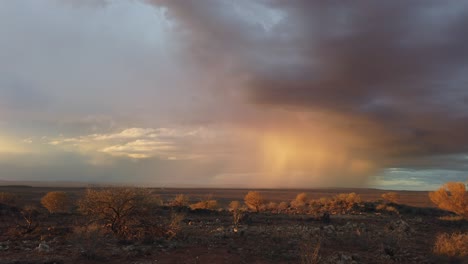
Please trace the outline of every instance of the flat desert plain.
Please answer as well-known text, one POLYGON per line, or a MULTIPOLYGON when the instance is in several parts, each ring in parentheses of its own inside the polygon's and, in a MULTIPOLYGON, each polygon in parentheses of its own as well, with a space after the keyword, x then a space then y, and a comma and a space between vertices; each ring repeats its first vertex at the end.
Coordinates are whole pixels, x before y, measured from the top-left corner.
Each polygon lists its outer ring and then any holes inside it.
POLYGON ((391 202, 382 200, 382 195, 388 190, 364 189, 196 189, 152 188, 146 194, 158 201, 149 207, 122 220, 120 233, 113 232, 110 222, 98 215, 85 215, 76 205, 86 194, 88 188, 2 186, 0 192, 15 195, 14 203, 0 205, 0 263, 139 263, 143 264, 150 263, 468 263, 466 256, 438 254, 434 251, 435 242, 439 234, 468 233, 468 222, 449 212, 435 208, 425 191, 396 191, 399 201, 391 202), (52 191, 65 192, 69 198, 70 207, 67 212, 51 213, 41 204, 41 197, 52 191), (261 207, 257 210, 245 207, 244 198, 249 191, 257 191, 261 196, 261 207), (349 193, 355 193, 358 198, 349 205, 336 200, 340 193, 345 200, 349 193), (193 204, 211 200, 216 202, 214 206, 198 209, 193 204), (298 193, 304 193, 304 203, 300 204, 294 202, 298 193), (184 194, 185 204, 175 204, 176 196, 184 194), (239 200, 239 208, 230 208, 230 202, 239 200))

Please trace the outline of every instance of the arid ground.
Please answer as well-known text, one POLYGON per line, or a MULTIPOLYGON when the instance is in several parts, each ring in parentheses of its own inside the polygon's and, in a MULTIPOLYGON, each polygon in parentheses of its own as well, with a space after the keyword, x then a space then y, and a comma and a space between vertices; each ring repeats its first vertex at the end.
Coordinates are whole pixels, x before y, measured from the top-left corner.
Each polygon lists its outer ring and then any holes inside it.
MULTIPOLYGON (((433 249, 437 236, 442 233, 468 233, 468 222, 454 217, 452 213, 436 209, 429 199, 427 192, 399 191, 398 203, 385 203, 380 196, 388 191, 369 189, 347 189, 257 190, 264 198, 264 204, 270 204, 258 212, 251 210, 243 211, 238 224, 233 221, 233 212, 228 209, 230 201, 237 200, 244 204, 244 197, 250 190, 238 189, 151 189, 151 195, 159 197, 162 203, 150 209, 151 222, 147 225, 152 232, 136 233, 124 239, 113 234, 103 225, 96 224, 91 228, 87 216, 82 215, 74 205, 68 213, 49 213, 41 204, 41 198, 50 191, 65 191, 74 203, 86 194, 86 188, 57 188, 14 186, 0 187, 1 193, 13 193, 17 198, 14 205, 0 204, 0 263, 141 263, 442 263, 468 263, 468 257, 455 256, 451 257, 434 253, 433 249), (309 200, 335 197, 338 193, 357 193, 362 201, 345 210, 328 208, 330 218, 320 210, 312 210, 309 203, 299 208, 290 205, 298 193, 306 193, 309 200), (171 202, 178 193, 188 195, 191 204, 207 199, 216 200, 218 209, 191 209, 187 206, 171 206, 171 202), (281 202, 288 202, 288 207, 281 210, 276 207, 281 202), (29 216, 25 208, 35 207, 34 211, 29 216)), ((134 219, 144 216, 134 215, 134 219)))

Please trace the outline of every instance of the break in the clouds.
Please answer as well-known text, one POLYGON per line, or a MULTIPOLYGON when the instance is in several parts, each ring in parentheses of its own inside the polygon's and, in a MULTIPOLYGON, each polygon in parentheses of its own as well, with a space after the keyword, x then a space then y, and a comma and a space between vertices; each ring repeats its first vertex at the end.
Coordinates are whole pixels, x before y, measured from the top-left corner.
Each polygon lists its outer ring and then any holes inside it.
MULTIPOLYGON (((277 187, 361 185, 375 178, 383 187, 434 188, 433 184, 450 180, 466 180, 468 143, 468 39, 465 33, 468 23, 468 5, 459 1, 396 1, 386 2, 364 1, 306 1, 143 0, 139 1, 10 1, 0 3, 0 152, 44 156, 41 166, 50 171, 51 179, 66 177, 54 162, 55 153, 74 154, 79 162, 69 164, 74 176, 80 168, 93 167, 83 171, 89 179, 107 177, 117 171, 128 172, 156 185, 173 177, 175 183, 195 182, 200 184, 277 187)), ((4 164, 20 164, 21 160, 1 156, 4 164)), ((114 180, 121 181, 126 177, 117 172, 114 180)), ((19 173, 22 178, 35 178, 33 174, 19 173)))

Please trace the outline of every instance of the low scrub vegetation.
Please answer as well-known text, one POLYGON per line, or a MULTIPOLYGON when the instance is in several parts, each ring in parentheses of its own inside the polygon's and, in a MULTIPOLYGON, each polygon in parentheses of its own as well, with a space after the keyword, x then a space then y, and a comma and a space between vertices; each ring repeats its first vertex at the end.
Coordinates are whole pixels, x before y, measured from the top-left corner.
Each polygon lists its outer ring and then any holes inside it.
POLYGON ((436 191, 428 193, 432 202, 437 205, 441 209, 453 212, 456 214, 461 216, 468 220, 468 196, 465 184, 461 182, 449 182, 444 185, 436 191))
POLYGON ((242 204, 238 201, 232 201, 229 205, 229 210, 232 214, 233 219, 233 223, 235 227, 238 227, 241 221, 245 214, 246 210, 246 208, 242 206, 242 204))
POLYGON ((130 226, 136 224, 135 221, 145 215, 146 215, 150 206, 150 194, 147 189, 127 188, 111 188, 100 190, 92 189, 88 189, 85 195, 78 203, 79 211, 90 218, 91 221, 101 223, 107 227, 116 235, 120 237, 125 237, 130 230, 130 226))
POLYGON ((189 205, 189 197, 187 195, 183 194, 178 194, 170 203, 171 206, 180 207, 185 207, 189 205))
MULTIPOLYGON (((434 259, 462 259, 468 257, 468 235, 465 231, 467 222, 461 219, 460 203, 452 204, 464 196, 455 192, 462 188, 444 188, 447 196, 430 194, 441 208, 450 208, 459 215, 435 208, 412 207, 399 202, 397 194, 391 193, 363 202, 358 193, 329 193, 327 197, 310 200, 309 193, 301 192, 285 201, 268 201, 258 190, 238 194, 239 200, 230 201, 216 192, 217 201, 210 195, 202 196, 192 192, 191 204, 188 195, 160 191, 161 196, 155 195, 153 190, 141 188, 93 188, 77 194, 82 198, 71 201, 70 197, 78 197, 62 192, 49 192, 40 199, 44 192, 29 201, 20 201, 31 206, 2 206, 0 217, 1 237, 14 241, 10 243, 5 239, 0 239, 0 252, 9 254, 42 252, 36 256, 46 256, 62 252, 73 253, 76 258, 71 263, 93 262, 128 263, 161 257, 161 262, 167 261, 164 257, 206 247, 210 248, 210 259, 199 256, 198 263, 222 263, 221 257, 212 261, 211 256, 236 257, 233 263, 248 263, 253 259, 265 262, 296 263, 435 263, 434 259), (36 243, 25 253, 8 247, 26 247, 30 240, 36 243), (435 233, 440 233, 433 242, 435 233), (426 230, 435 230, 431 234, 426 230), (427 239, 423 244, 420 239, 427 239)), ((170 263, 183 262, 183 259, 170 259, 170 263)), ((67 263, 67 256, 56 263, 67 263)))
POLYGON ((456 233, 450 234, 444 233, 437 236, 433 251, 437 254, 442 255, 453 257, 461 257, 468 256, 468 233, 463 234, 461 233, 456 233))
POLYGON ((261 209, 264 204, 265 201, 263 197, 259 192, 255 191, 249 191, 244 198, 244 201, 247 207, 252 210, 256 212, 260 212, 261 209))
POLYGON ((400 198, 398 193, 394 192, 388 192, 381 195, 382 199, 387 203, 399 204, 398 203, 400 198))
POLYGON ((62 213, 67 212, 69 211, 71 206, 71 202, 69 197, 67 193, 60 191, 54 191, 46 194, 41 200, 41 204, 51 213, 62 213))
POLYGON ((190 205, 189 207, 193 210, 199 209, 214 210, 218 208, 219 206, 217 201, 215 200, 204 200, 190 205))
POLYGON ((13 194, 14 193, 4 192, 0 192, 0 204, 9 205, 7 206, 12 206, 16 205, 18 199, 17 195, 13 194))

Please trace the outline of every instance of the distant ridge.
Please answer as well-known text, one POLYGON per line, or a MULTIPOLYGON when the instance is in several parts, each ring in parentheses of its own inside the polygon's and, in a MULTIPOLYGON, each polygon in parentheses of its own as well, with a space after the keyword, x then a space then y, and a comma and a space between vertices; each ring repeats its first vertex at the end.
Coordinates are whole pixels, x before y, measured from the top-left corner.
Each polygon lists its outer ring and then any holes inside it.
MULTIPOLYGON (((4 180, 0 179, 0 187, 24 187, 28 188, 35 187, 68 187, 75 188, 98 187, 143 187, 169 189, 228 189, 251 190, 255 190, 264 191, 273 190, 304 191, 309 191, 313 190, 317 191, 326 190, 331 190, 345 192, 351 192, 359 190, 377 191, 392 190, 392 189, 375 188, 374 186, 366 187, 325 187, 311 186, 306 188, 292 187, 283 187, 279 186, 275 187, 254 187, 240 184, 238 185, 228 184, 224 185, 198 184, 162 183, 158 184, 154 183, 143 182, 139 184, 120 182, 90 182, 68 181, 20 181, 4 180)), ((394 190, 397 191, 418 191, 423 192, 428 190, 394 190)))
POLYGON ((0 186, 5 187, 87 187, 91 186, 110 185, 108 184, 102 184, 89 182, 85 182, 63 181, 18 181, 0 180, 0 186))

